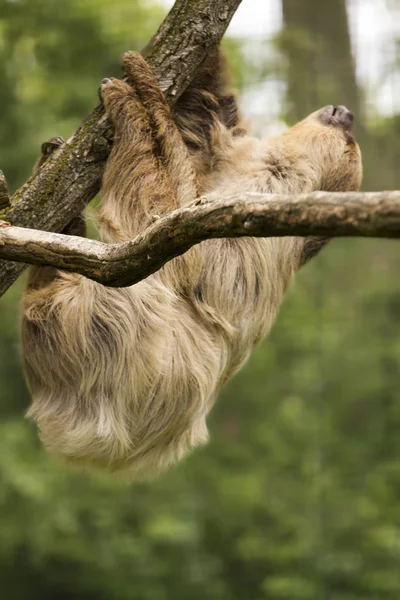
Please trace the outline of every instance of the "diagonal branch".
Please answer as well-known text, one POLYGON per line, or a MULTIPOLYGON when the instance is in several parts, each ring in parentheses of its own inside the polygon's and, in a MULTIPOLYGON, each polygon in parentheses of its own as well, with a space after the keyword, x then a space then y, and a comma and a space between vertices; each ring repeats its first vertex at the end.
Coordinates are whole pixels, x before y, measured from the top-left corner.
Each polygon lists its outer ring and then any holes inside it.
MULTIPOLYGON (((102 107, 98 106, 73 135, 45 164, 36 176, 32 177, 14 194, 12 207, 0 210, 0 218, 20 227, 30 227, 47 231, 61 231, 73 217, 78 214, 100 189, 101 177, 112 143, 112 129, 104 114, 102 107)), ((211 49, 219 43, 241 0, 176 0, 175 5, 146 49, 145 55, 156 74, 170 104, 176 100, 193 78, 198 68, 211 49)), ((24 265, 0 261, 0 295, 5 292, 24 269, 24 265)))
POLYGON ((222 199, 204 197, 163 217, 131 241, 117 244, 108 244, 83 238, 7 226, 0 227, 0 257, 37 264, 48 265, 79 273, 106 285, 120 287, 134 284, 155 272, 171 259, 186 252, 191 246, 208 239, 230 237, 308 236, 313 235, 330 237, 345 236, 400 238, 400 190, 390 192, 348 193, 316 192, 295 197, 287 195, 250 194, 222 199))
POLYGON ((8 191, 8 187, 7 182, 4 175, 2 171, 0 171, 0 209, 11 206, 10 205, 10 199, 8 191))

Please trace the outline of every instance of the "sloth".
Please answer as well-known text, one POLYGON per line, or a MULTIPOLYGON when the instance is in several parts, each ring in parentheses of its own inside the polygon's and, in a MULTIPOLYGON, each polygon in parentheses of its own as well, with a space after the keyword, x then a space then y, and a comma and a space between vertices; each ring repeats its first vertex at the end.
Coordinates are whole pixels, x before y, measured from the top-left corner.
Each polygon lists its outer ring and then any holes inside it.
MULTIPOLYGON (((245 364, 255 344, 268 334, 293 275, 329 241, 325 238, 247 238, 205 240, 139 283, 127 288, 109 288, 79 275, 45 267, 31 267, 22 303, 22 342, 24 366, 32 403, 27 415, 38 424, 41 440, 48 450, 76 464, 147 478, 164 470, 208 439, 206 419, 222 386, 245 364)), ((99 89, 106 113, 116 129, 113 147, 105 169, 98 220, 99 233, 105 242, 120 242, 132 239, 158 218, 204 194, 217 198, 247 192, 294 194, 316 190, 339 191, 359 190, 362 175, 361 154, 352 132, 353 114, 343 106, 324 106, 279 136, 262 141, 250 136, 243 127, 234 96, 230 94, 220 54, 217 50, 207 61, 171 112, 149 66, 139 53, 129 52, 122 57, 127 80, 105 79, 99 89)), ((43 147, 44 160, 61 141, 43 147)))

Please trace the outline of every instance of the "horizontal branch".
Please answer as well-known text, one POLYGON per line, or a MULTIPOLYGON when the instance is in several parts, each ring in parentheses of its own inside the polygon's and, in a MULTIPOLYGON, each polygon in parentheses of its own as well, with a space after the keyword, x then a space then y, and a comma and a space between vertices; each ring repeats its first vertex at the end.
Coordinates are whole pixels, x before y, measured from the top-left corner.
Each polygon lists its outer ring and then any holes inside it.
POLYGON ((120 287, 131 285, 145 278, 156 271, 173 258, 184 253, 192 246, 208 239, 231 237, 324 236, 329 237, 350 236, 400 238, 400 190, 390 192, 342 193, 315 192, 296 196, 254 193, 221 199, 203 197, 161 218, 131 241, 117 244, 108 244, 83 238, 9 226, 0 227, 0 257, 35 264, 51 266, 78 273, 109 286, 120 287))
MULTIPOLYGON (((30 178, 14 195, 11 207, 1 210, 6 204, 5 199, 0 207, 0 218, 16 226, 27 227, 48 231, 62 231, 71 219, 78 215, 99 190, 104 167, 112 145, 113 131, 101 105, 97 107, 68 141, 45 163, 36 176, 30 178)), ((169 103, 175 101, 194 77, 198 68, 209 53, 220 41, 241 0, 176 0, 175 5, 144 52, 157 77, 169 103)), ((24 265, 0 261, 0 297, 24 270, 24 265)), ((93 90, 94 98, 97 90, 93 90)))

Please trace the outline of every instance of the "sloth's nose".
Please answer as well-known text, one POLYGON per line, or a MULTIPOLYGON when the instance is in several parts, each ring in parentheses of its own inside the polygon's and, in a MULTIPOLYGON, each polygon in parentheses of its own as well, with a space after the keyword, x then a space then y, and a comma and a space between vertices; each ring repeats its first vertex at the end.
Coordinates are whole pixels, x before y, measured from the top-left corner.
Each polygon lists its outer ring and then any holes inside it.
POLYGON ((341 128, 346 131, 350 132, 352 129, 354 118, 354 113, 345 107, 346 106, 341 105, 337 106, 329 105, 319 111, 318 119, 325 125, 330 125, 341 128))
POLYGON ((338 105, 340 106, 333 107, 331 119, 331 123, 342 127, 347 131, 351 130, 354 120, 354 113, 342 105, 338 105))

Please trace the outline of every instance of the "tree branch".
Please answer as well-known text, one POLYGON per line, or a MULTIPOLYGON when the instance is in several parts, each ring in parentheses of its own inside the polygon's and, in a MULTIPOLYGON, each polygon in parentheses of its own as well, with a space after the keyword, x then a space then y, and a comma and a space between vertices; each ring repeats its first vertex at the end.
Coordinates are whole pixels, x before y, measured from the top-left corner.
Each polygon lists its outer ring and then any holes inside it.
POLYGON ((250 236, 254 237, 287 236, 324 236, 328 237, 351 236, 400 238, 400 190, 391 192, 349 193, 315 192, 294 197, 290 195, 247 194, 220 200, 204 197, 160 219, 130 242, 115 244, 108 244, 83 238, 8 226, 0 227, 0 257, 37 264, 52 266, 78 273, 109 286, 121 287, 131 285, 147 277, 173 258, 184 253, 192 246, 207 239, 216 238, 250 236))
MULTIPOLYGON (((102 107, 98 105, 69 140, 45 163, 36 176, 32 177, 14 194, 12 206, 0 211, 0 218, 17 226, 30 227, 47 231, 61 231, 85 206, 99 191, 103 170, 112 145, 112 127, 106 118, 102 107)), ((241 0, 178 0, 145 51, 146 57, 154 70, 170 104, 176 100, 193 78, 198 68, 211 49, 219 43, 241 0)), ((0 266, 0 295, 5 292, 24 269, 24 265, 1 261, 0 266)))
POLYGON ((10 205, 10 199, 8 191, 8 187, 7 182, 4 175, 2 171, 0 169, 0 209, 11 206, 10 205))

